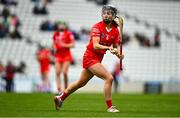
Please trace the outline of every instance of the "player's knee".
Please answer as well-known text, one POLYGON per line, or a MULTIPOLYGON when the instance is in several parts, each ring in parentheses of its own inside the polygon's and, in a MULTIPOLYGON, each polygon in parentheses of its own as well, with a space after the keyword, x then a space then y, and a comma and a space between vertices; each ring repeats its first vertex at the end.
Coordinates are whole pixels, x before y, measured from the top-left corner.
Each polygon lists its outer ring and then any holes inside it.
POLYGON ((57 70, 56 72, 56 76, 60 76, 60 75, 62 71, 57 70))
POLYGON ((106 79, 107 82, 112 83, 113 81, 113 76, 110 74, 109 74, 106 79))
POLYGON ((63 71, 63 75, 66 76, 68 75, 67 71, 63 71))
POLYGON ((60 77, 58 76, 60 76, 60 72, 56 72, 56 76, 60 77))

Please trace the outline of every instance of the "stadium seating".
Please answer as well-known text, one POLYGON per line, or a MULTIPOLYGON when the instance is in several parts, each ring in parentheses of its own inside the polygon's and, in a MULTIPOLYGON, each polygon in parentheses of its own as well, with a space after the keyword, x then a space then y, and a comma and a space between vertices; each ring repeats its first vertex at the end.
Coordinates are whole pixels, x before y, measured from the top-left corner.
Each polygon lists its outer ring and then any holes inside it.
MULTIPOLYGON (((127 12, 130 16, 129 20, 125 18, 125 24, 124 31, 129 33, 131 37, 131 42, 124 46, 124 50, 125 58, 123 62, 124 70, 123 76, 130 78, 128 79, 135 82, 140 81, 169 81, 172 79, 180 77, 180 64, 178 59, 180 58, 180 52, 179 50, 180 44, 173 36, 171 37, 167 36, 163 31, 161 37, 161 48, 151 48, 143 47, 139 46, 134 36, 135 31, 141 32, 147 35, 151 39, 153 39, 154 33, 154 27, 147 27, 142 24, 137 24, 133 19, 133 17, 138 17, 142 21, 148 21, 152 25, 158 25, 159 28, 162 29, 168 28, 172 34, 174 33, 178 33, 180 25, 179 17, 180 17, 179 13, 180 7, 176 2, 145 1, 141 2, 142 1, 120 0, 113 0, 109 3, 116 5, 124 17, 127 12)), ((68 22, 71 29, 78 30, 82 27, 90 28, 92 24, 93 24, 101 19, 100 14, 101 6, 89 3, 85 0, 55 0, 47 6, 49 14, 44 16, 39 15, 39 16, 33 14, 32 11, 34 4, 29 0, 18 0, 18 6, 14 7, 11 7, 11 11, 17 14, 21 21, 22 22, 21 31, 24 37, 22 41, 15 40, 15 41, 9 40, 11 39, 0 40, 0 60, 5 63, 9 60, 14 60, 12 61, 16 64, 22 60, 26 62, 27 66, 27 73, 30 79, 39 78, 38 68, 38 64, 35 57, 35 53, 37 49, 37 47, 35 43, 31 45, 26 42, 26 37, 30 37, 31 40, 35 42, 47 42, 51 47, 52 41, 52 32, 42 32, 38 29, 43 20, 49 19, 52 21, 63 20, 68 22)), ((81 66, 80 66, 82 58, 81 58, 86 45, 86 44, 77 41, 76 46, 73 50, 72 49, 74 57, 77 61, 78 65, 71 67, 70 72, 70 77, 71 81, 77 79, 81 70, 81 66)), ((111 55, 108 53, 103 62, 107 68, 111 71, 117 59, 112 59, 111 55)), ((54 66, 51 71, 50 77, 52 82, 54 81, 54 66)))

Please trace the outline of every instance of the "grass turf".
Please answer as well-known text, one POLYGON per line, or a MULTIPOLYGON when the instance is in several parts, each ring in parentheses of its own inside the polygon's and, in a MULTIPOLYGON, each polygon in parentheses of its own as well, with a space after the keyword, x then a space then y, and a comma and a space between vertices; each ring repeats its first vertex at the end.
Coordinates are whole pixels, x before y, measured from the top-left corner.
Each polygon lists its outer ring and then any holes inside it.
POLYGON ((53 94, 39 93, 26 94, 8 93, 0 93, 0 117, 50 117, 48 116, 54 117, 58 117, 62 116, 67 117, 121 117, 119 116, 128 117, 166 117, 180 117, 180 95, 153 95, 121 94, 113 94, 113 103, 120 109, 120 113, 107 113, 103 94, 87 93, 88 94, 78 93, 73 94, 67 98, 62 107, 61 111, 56 111, 54 108, 53 98, 53 94))

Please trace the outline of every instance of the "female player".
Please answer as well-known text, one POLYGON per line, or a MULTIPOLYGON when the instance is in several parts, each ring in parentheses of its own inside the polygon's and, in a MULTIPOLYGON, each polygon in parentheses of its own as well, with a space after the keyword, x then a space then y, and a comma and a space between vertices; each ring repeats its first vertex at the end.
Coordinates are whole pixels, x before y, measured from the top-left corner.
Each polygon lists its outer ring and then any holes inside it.
POLYGON ((63 73, 64 79, 64 87, 67 88, 68 84, 68 72, 69 66, 73 59, 72 58, 71 51, 70 53, 70 48, 74 47, 74 37, 72 33, 72 32, 69 31, 67 26, 66 23, 62 22, 60 22, 57 28, 58 30, 54 32, 53 39, 54 48, 55 54, 55 62, 56 76, 56 80, 57 88, 58 92, 61 92, 61 85, 60 78, 60 74, 63 73))
POLYGON ((42 89, 39 89, 43 92, 50 92, 50 83, 49 78, 50 66, 51 56, 52 56, 50 51, 48 47, 44 44, 39 44, 39 48, 36 54, 36 57, 39 63, 40 67, 41 76, 42 80, 42 84, 40 88, 42 89))
MULTIPOLYGON (((90 41, 84 54, 83 59, 83 69, 81 73, 80 78, 81 79, 77 80, 70 85, 64 91, 61 95, 57 96, 59 95, 54 96, 54 99, 56 110, 59 110, 65 98, 75 91, 81 87, 85 86, 86 84, 94 75, 104 80, 105 81, 104 88, 105 99, 107 107, 107 111, 110 112, 119 112, 119 111, 116 107, 112 105, 111 90, 112 87, 113 77, 111 73, 107 71, 107 70, 101 63, 101 62, 106 51, 109 50, 112 54, 116 55, 119 59, 123 58, 123 55, 120 55, 120 50, 117 50, 120 40, 120 32, 119 32, 118 27, 122 26, 120 18, 116 18, 117 10, 114 6, 109 5, 105 5, 102 9, 102 21, 101 21, 97 23, 92 27, 90 37, 90 41)), ((121 28, 119 28, 119 29, 123 29, 121 28)))

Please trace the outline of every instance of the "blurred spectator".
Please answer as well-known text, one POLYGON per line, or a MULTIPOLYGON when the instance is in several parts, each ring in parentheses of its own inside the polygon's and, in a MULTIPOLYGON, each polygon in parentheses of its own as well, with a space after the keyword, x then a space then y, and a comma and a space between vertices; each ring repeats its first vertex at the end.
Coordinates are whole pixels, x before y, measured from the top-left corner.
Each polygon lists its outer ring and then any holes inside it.
POLYGON ((45 6, 40 7, 36 6, 34 6, 33 11, 34 14, 39 15, 39 14, 44 15, 48 14, 47 9, 45 6))
POLYGON ((9 6, 4 6, 3 10, 2 11, 2 15, 5 21, 6 19, 7 21, 7 19, 10 15, 10 11, 8 7, 9 6))
POLYGON ((15 73, 19 73, 23 74, 25 73, 26 65, 24 62, 19 62, 21 63, 17 66, 13 65, 14 64, 10 61, 8 61, 7 65, 4 67, 0 61, 0 77, 2 77, 6 82, 5 88, 7 92, 13 92, 14 86, 14 79, 15 73))
POLYGON ((7 26, 6 28, 3 23, 0 23, 0 39, 1 39, 7 36, 8 32, 7 26))
POLYGON ((0 38, 4 38, 5 37, 10 36, 10 38, 15 39, 22 39, 22 36, 19 30, 19 28, 21 24, 19 19, 17 15, 15 14, 11 14, 9 8, 6 6, 5 6, 2 12, 3 19, 0 19, 0 38))
POLYGON ((86 42, 89 40, 90 31, 88 29, 82 28, 81 29, 79 33, 80 40, 86 42))
POLYGON ((127 33, 123 33, 122 40, 123 45, 129 42, 130 41, 130 37, 127 33))
POLYGON ((17 0, 0 0, 0 3, 6 5, 15 5, 15 6, 18 4, 17 0))
POLYGON ((141 46, 150 47, 151 46, 150 41, 148 37, 141 33, 135 33, 135 38, 137 39, 141 46))
POLYGON ((161 32, 160 34, 160 29, 156 28, 155 30, 154 41, 154 46, 156 47, 160 47, 160 36, 161 32))
POLYGON ((4 70, 4 66, 0 60, 0 75, 4 70))
POLYGON ((120 62, 116 63, 116 64, 112 72, 112 74, 114 79, 113 83, 114 81, 114 92, 117 93, 118 92, 119 84, 119 80, 118 80, 120 76, 120 70, 121 72, 120 67, 120 62))
POLYGON ((26 66, 25 62, 21 61, 19 65, 19 66, 16 67, 16 72, 23 74, 25 73, 26 66))
POLYGON ((22 39, 22 36, 20 32, 19 31, 19 27, 21 24, 19 18, 14 14, 12 14, 9 18, 9 29, 10 37, 14 39, 14 38, 21 39, 22 39))
POLYGON ((50 87, 49 74, 50 70, 51 56, 51 51, 44 45, 40 44, 39 47, 39 48, 36 54, 36 57, 39 63, 41 76, 42 81, 42 85, 38 85, 38 91, 46 92, 50 92, 50 87))
POLYGON ((99 5, 107 5, 109 2, 109 0, 86 0, 88 1, 92 1, 99 5))
POLYGON ((5 86, 5 82, 2 80, 4 76, 4 72, 5 70, 4 66, 0 60, 0 92, 3 91, 4 91, 5 86))
POLYGON ((36 0, 35 3, 33 10, 33 13, 37 15, 47 15, 48 13, 47 6, 49 2, 49 0, 36 0))
POLYGON ((79 32, 77 30, 69 29, 72 33, 73 35, 75 40, 80 40, 79 32))
POLYGON ((14 77, 16 68, 15 67, 11 61, 8 61, 8 62, 5 68, 5 74, 4 78, 6 81, 6 91, 9 92, 13 92, 14 86, 14 77))
POLYGON ((42 23, 40 26, 40 30, 43 31, 54 31, 55 27, 55 25, 48 20, 47 20, 43 22, 42 23))
POLYGON ((109 0, 96 0, 96 3, 99 5, 107 5, 109 2, 109 0))

